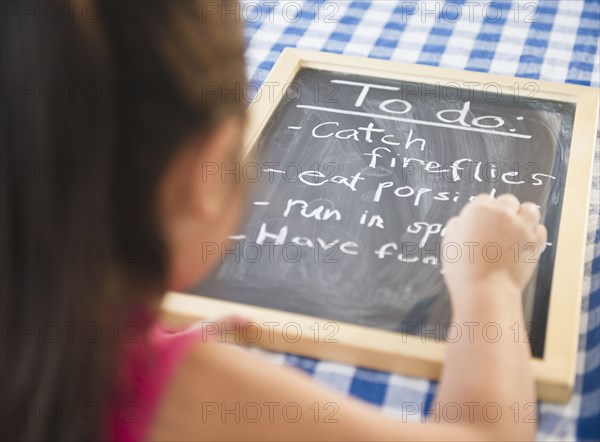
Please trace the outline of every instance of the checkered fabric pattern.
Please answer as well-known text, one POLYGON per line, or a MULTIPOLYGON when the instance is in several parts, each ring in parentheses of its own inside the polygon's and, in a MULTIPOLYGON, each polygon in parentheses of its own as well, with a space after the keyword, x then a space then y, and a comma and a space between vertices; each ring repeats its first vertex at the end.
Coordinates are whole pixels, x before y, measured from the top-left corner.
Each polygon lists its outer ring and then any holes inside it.
MULTIPOLYGON (((474 1, 458 0, 436 1, 307 1, 283 1, 245 2, 240 5, 245 23, 247 74, 253 84, 260 86, 284 47, 291 47, 452 68, 598 87, 600 82, 599 38, 600 34, 600 0, 524 1, 474 1)), ((564 406, 540 402, 538 440, 600 440, 600 157, 596 148, 592 197, 589 209, 589 224, 576 385, 571 401, 564 406)), ((379 407, 385 414, 402 418, 420 419, 434 398, 436 383, 424 380, 290 355, 261 352, 275 362, 294 366, 308 373, 315 379, 344 394, 351 394, 379 407), (416 410, 407 408, 406 404, 420 404, 416 410)))

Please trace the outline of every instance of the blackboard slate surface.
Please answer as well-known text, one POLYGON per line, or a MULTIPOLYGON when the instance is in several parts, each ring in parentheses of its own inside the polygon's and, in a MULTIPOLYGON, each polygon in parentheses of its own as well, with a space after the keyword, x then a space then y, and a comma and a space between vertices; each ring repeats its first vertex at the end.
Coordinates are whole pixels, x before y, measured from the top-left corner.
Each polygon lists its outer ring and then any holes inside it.
POLYGON ((512 193, 521 199, 540 204, 550 244, 542 256, 538 272, 523 295, 533 355, 542 357, 553 267, 575 110, 575 104, 537 99, 521 95, 499 96, 492 86, 485 92, 302 68, 261 133, 242 176, 251 182, 246 217, 224 260, 211 276, 189 293, 385 329, 442 338, 452 317, 439 261, 440 228, 478 193, 512 193), (257 246, 261 229, 273 235, 286 234, 282 245, 274 245, 272 238, 257 246), (456 111, 441 114, 448 121, 465 117, 456 123, 443 122, 436 114, 447 109, 456 111), (488 115, 503 119, 501 127, 482 129, 474 124, 493 126, 501 121, 488 115), (366 90, 359 84, 371 84, 360 104, 360 94, 366 90))

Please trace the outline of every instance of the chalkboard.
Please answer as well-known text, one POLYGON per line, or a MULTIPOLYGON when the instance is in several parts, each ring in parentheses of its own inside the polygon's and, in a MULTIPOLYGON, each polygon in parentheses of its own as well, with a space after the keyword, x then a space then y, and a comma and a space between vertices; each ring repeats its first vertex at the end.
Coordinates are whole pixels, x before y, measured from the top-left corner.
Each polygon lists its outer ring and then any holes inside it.
MULTIPOLYGON (((596 89, 436 68, 291 49, 285 49, 249 108, 246 138, 247 160, 235 173, 248 187, 248 202, 243 223, 225 247, 210 248, 210 253, 221 253, 221 263, 208 278, 184 294, 170 293, 162 304, 164 313, 178 322, 243 310, 260 318, 259 328, 277 318, 300 325, 305 332, 297 345, 274 335, 251 342, 269 348, 435 379, 439 376, 452 313, 439 259, 446 222, 476 195, 510 193, 539 205, 550 236, 537 271, 522 298, 533 357, 532 364, 540 399, 565 402, 572 392, 575 376, 588 207, 600 95, 596 89), (335 346, 312 338, 310 332, 317 319, 334 322, 339 327, 335 346)), ((473 251, 494 259, 496 249, 480 246, 473 251)), ((514 249, 523 260, 532 250, 514 249)))
MULTIPOLYGON (((571 103, 542 100, 520 95, 503 96, 490 89, 486 92, 449 87, 428 89, 422 84, 305 68, 300 70, 259 138, 242 176, 250 183, 250 203, 245 220, 224 262, 212 277, 193 291, 208 296, 373 327, 442 338, 451 319, 451 309, 439 262, 441 235, 447 221, 478 193, 513 193, 523 201, 532 201, 541 206, 549 237, 538 273, 523 296, 534 356, 542 356, 554 259, 575 109, 571 103)), ((494 259, 498 251, 493 247, 473 251, 494 259)))

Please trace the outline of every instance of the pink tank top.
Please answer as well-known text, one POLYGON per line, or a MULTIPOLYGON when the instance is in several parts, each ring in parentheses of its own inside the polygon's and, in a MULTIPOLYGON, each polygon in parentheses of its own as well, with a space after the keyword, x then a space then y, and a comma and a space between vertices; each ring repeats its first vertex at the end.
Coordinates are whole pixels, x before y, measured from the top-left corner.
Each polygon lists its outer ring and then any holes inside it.
POLYGON ((202 328, 194 328, 179 332, 172 332, 165 330, 160 324, 156 323, 149 329, 147 340, 140 339, 139 342, 123 344, 123 355, 119 365, 116 391, 109 405, 110 412, 107 416, 107 425, 108 437, 115 441, 139 442, 146 439, 156 411, 165 391, 166 387, 174 372, 180 364, 193 344, 200 341, 202 334, 202 328))

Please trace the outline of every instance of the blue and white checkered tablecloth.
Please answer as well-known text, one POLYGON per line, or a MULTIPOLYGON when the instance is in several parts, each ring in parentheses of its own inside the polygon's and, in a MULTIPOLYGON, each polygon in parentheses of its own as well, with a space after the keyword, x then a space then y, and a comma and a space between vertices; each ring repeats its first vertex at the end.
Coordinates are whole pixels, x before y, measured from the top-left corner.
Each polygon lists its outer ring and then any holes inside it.
MULTIPOLYGON (((242 2, 241 10, 246 26, 248 77, 257 85, 262 83, 284 47, 292 47, 491 73, 598 87, 600 83, 600 0, 481 1, 459 0, 435 1, 282 1, 242 2)), ((589 211, 589 223, 576 385, 571 401, 564 406, 540 402, 538 440, 600 440, 600 158, 597 147, 594 168, 593 190, 589 211)), ((421 404, 419 412, 426 411, 434 396, 436 383, 424 380, 290 355, 261 352, 276 362, 289 364, 307 372, 314 378, 345 394, 351 394, 377 406, 386 414, 405 418, 408 411, 406 404, 421 404)))

